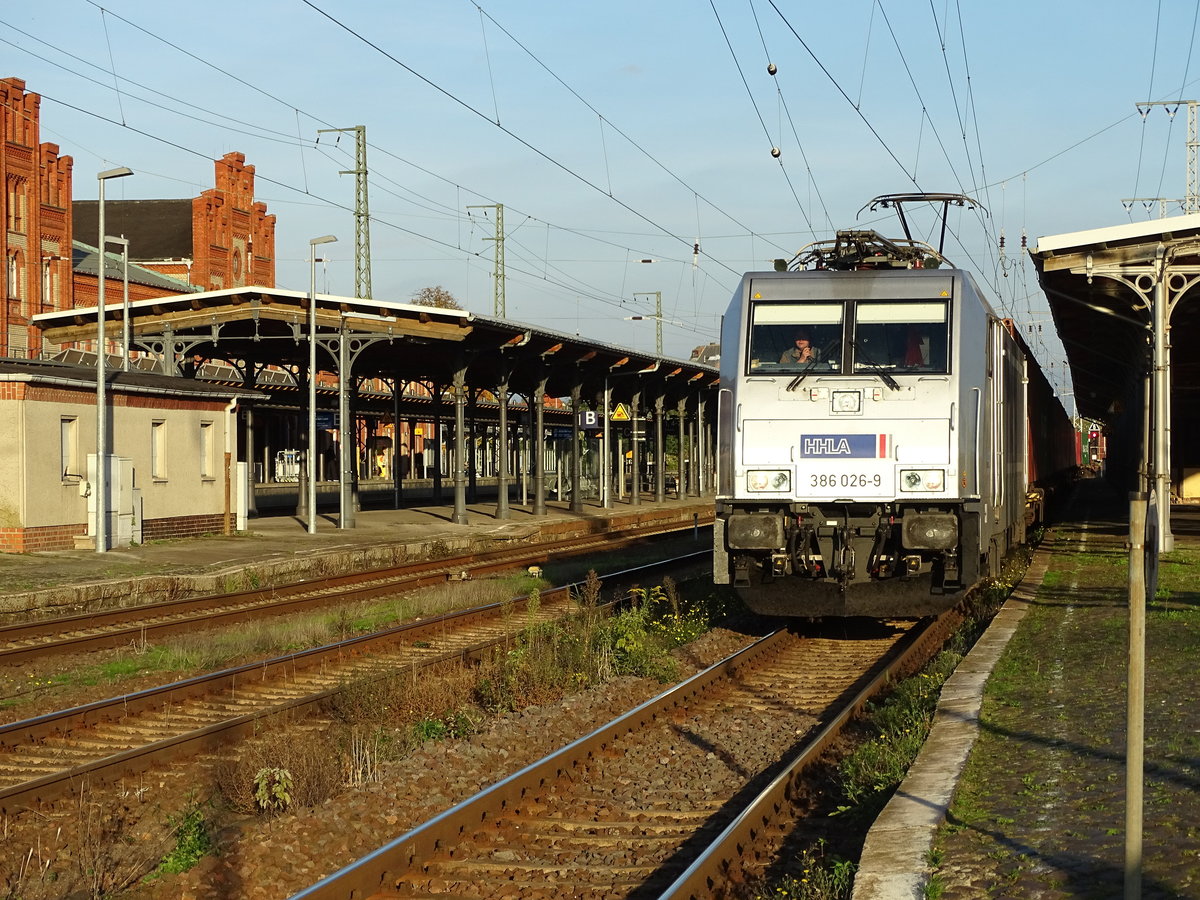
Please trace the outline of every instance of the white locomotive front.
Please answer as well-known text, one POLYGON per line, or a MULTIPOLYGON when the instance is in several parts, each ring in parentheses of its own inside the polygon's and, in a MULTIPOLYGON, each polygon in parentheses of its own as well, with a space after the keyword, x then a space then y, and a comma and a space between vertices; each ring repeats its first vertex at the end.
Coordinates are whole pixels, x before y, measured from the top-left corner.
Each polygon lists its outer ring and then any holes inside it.
POLYGON ((924 245, 888 241, 871 232, 845 232, 810 255, 821 268, 745 274, 723 321, 714 572, 717 583, 733 583, 750 607, 762 613, 805 616, 919 616, 942 610, 1000 558, 1023 525, 1024 477, 1022 359, 967 272, 941 266, 942 257, 924 245))

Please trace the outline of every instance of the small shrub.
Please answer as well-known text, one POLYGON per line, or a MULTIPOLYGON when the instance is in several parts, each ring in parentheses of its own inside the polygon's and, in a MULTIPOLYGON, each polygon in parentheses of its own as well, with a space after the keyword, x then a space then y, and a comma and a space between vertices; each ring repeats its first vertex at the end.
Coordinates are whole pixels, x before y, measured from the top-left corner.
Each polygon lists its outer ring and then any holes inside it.
POLYGON ((291 804, 292 775, 287 769, 275 767, 264 767, 257 772, 254 779, 254 798, 259 809, 265 812, 281 812, 287 809, 291 804))
POLYGON ((162 874, 176 874, 188 871, 212 850, 213 844, 207 821, 202 807, 193 801, 180 816, 169 820, 175 832, 176 846, 163 857, 151 877, 162 874))
POLYGON ((223 795, 233 809, 246 814, 275 812, 296 807, 310 807, 323 802, 338 792, 345 780, 347 751, 342 733, 336 729, 327 733, 285 724, 270 728, 241 744, 237 753, 222 758, 217 765, 217 782, 223 795), (286 771, 289 780, 285 790, 289 801, 265 806, 260 801, 260 789, 265 788, 265 799, 281 801, 264 771, 286 771))

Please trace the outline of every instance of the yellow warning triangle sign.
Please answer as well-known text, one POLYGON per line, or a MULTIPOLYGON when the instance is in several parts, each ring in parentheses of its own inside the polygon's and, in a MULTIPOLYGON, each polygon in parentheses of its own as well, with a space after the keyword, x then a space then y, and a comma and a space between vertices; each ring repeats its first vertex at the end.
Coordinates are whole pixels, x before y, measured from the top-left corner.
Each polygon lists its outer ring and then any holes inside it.
POLYGON ((611 421, 618 422, 625 422, 630 421, 631 416, 630 411, 627 405, 623 403, 618 403, 610 415, 611 421))

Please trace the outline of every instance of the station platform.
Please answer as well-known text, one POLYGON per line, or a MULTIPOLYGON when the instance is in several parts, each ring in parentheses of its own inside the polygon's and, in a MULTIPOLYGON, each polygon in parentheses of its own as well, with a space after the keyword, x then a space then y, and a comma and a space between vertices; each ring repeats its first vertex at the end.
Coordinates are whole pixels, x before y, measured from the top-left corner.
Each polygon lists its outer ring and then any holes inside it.
POLYGON ((534 517, 532 504, 511 503, 507 519, 498 519, 495 500, 466 506, 466 524, 453 523, 454 505, 422 505, 423 500, 400 509, 366 509, 355 512, 355 528, 338 529, 337 514, 319 513, 317 533, 309 535, 306 522, 290 514, 267 514, 249 519, 246 532, 159 541, 98 553, 94 550, 54 551, 0 555, 0 623, 34 615, 65 615, 113 604, 134 604, 171 597, 216 593, 294 583, 318 576, 376 568, 457 552, 495 548, 509 542, 562 539, 573 535, 631 528, 640 522, 671 521, 694 525, 711 517, 714 504, 699 497, 669 498, 660 504, 644 494, 636 506, 627 495, 604 508, 596 501, 584 501, 582 512, 573 512, 567 501, 547 500, 544 515, 534 517))
MULTIPOLYGON (((944 686, 932 732, 911 771, 867 836, 853 894, 854 900, 1017 898, 1123 898, 1125 881, 1128 629, 1128 499, 1100 480, 1079 481, 1061 522, 1051 526, 1031 568, 993 623, 944 686)), ((1158 591, 1146 614, 1144 786, 1141 894, 1144 898, 1200 898, 1200 706, 1195 699, 1195 672, 1200 642, 1200 505, 1175 505, 1171 516, 1175 547, 1160 560, 1158 591)))

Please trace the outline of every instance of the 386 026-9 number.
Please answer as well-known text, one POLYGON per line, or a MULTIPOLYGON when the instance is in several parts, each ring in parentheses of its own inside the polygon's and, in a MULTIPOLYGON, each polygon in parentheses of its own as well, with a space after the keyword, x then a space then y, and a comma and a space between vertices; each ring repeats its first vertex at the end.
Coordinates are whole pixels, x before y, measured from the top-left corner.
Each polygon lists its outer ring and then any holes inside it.
POLYGON ((859 488, 880 488, 882 484, 882 476, 877 473, 872 474, 860 473, 809 473, 808 480, 810 489, 859 488))

